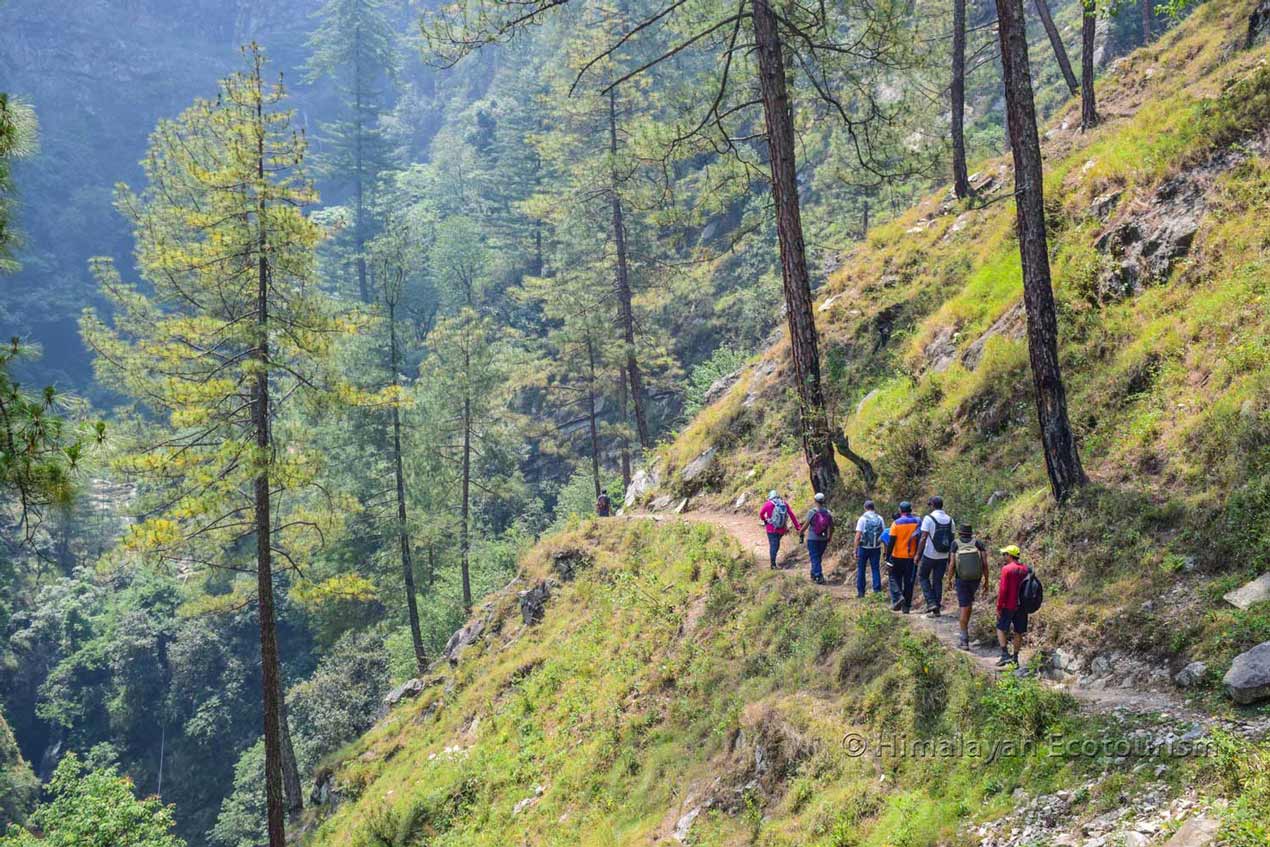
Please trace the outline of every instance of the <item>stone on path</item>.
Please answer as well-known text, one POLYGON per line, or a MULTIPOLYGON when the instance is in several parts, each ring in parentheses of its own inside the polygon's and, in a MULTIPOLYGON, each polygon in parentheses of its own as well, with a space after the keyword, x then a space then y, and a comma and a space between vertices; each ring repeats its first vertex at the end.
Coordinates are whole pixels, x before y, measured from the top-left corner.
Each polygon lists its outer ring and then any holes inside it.
POLYGON ((1236 657, 1222 682, 1231 698, 1238 704, 1250 704, 1270 696, 1270 641, 1266 641, 1236 657))
POLYGON ((1270 600, 1270 572, 1267 572, 1241 587, 1231 591, 1224 595, 1224 599, 1232 605, 1244 611, 1255 603, 1270 600))

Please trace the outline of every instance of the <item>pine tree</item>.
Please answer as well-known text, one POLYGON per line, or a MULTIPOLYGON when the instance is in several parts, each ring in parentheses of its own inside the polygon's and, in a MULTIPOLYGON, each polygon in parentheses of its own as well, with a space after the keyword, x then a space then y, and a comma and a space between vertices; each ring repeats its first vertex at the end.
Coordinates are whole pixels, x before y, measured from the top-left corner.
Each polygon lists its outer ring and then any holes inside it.
POLYGON ((358 293, 363 302, 370 303, 373 296, 368 279, 366 244, 373 235, 370 212, 381 174, 392 164, 391 148, 380 126, 380 119, 389 106, 389 92, 398 71, 397 33, 392 21, 387 0, 327 0, 315 14, 320 22, 309 41, 311 55, 307 67, 307 79, 333 78, 344 101, 344 118, 325 127, 321 136, 328 150, 320 158, 325 173, 338 182, 347 182, 352 194, 353 225, 350 232, 358 293))
POLYGON ((1043 168, 1029 66, 1022 0, 996 0, 1010 138, 1015 170, 1017 231, 1020 249, 1029 353, 1043 447, 1053 495, 1061 503, 1086 481, 1067 414, 1066 397, 1059 363, 1057 318, 1050 273, 1043 192, 1043 168))
POLYGON ((300 444, 280 439, 274 424, 288 399, 319 394, 333 340, 348 329, 314 285, 314 253, 321 231, 302 214, 317 198, 304 174, 305 139, 294 131, 281 84, 266 79, 264 52, 254 43, 244 49, 246 69, 223 79, 217 99, 198 101, 177 119, 162 122, 154 132, 144 166, 148 184, 138 193, 120 188, 119 207, 133 224, 138 266, 147 288, 125 283, 108 260, 98 260, 96 274, 114 309, 109 324, 90 310, 82 321, 83 336, 95 352, 99 378, 144 406, 154 424, 138 423, 136 439, 118 465, 145 483, 149 517, 131 528, 125 549, 187 571, 203 566, 240 572, 239 555, 244 544, 254 554, 255 600, 259 622, 269 844, 284 846, 283 753, 285 733, 275 615, 275 556, 287 566, 296 564, 323 534, 322 515, 281 511, 279 494, 304 488, 314 477, 315 463, 300 444))

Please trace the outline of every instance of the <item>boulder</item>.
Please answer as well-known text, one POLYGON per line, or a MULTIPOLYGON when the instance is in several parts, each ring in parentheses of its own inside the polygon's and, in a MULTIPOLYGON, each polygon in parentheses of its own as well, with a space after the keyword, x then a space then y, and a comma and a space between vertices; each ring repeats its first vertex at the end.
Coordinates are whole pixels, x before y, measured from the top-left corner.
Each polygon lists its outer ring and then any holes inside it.
POLYGON ((1207 672, 1207 664, 1201 661, 1195 661, 1188 664, 1172 678, 1177 687, 1185 688, 1189 688, 1201 682, 1207 672))
POLYGON ((1217 833, 1220 827, 1220 822, 1201 813, 1190 818, 1181 826, 1165 844, 1165 847, 1207 847, 1215 841, 1217 833))
POLYGON ((406 681, 390 691, 382 700, 386 707, 391 708, 404 700, 415 698, 424 691, 426 686, 422 679, 414 678, 406 681))
POLYGON ((672 495, 666 494, 654 499, 649 505, 650 511, 656 512, 663 511, 671 506, 673 499, 672 495))
POLYGON ((703 452, 689 463, 684 469, 681 475, 681 479, 686 486, 693 486, 705 482, 706 475, 714 466, 717 455, 717 448, 711 447, 703 452))
POLYGON ((462 652, 470 645, 479 639, 484 631, 486 624, 486 618, 472 619, 450 637, 443 651, 443 655, 451 665, 457 665, 462 652))
POLYGON ((1145 209, 1134 208, 1117 223, 1106 230, 1096 243, 1097 250, 1111 256, 1113 266, 1099 278, 1096 293, 1103 301, 1114 301, 1136 294, 1146 285, 1164 280, 1178 260, 1189 252, 1205 209, 1204 191, 1198 174, 1185 174, 1163 182, 1145 209))
POLYGON ((1223 679, 1223 683, 1230 697, 1238 704, 1249 704, 1270 697, 1270 641, 1266 641, 1236 657, 1223 679))
POLYGON ((646 468, 639 469, 634 475, 626 491, 624 501, 624 508, 629 509, 641 499, 660 485, 660 474, 658 465, 654 464, 646 468))
POLYGON ((1224 595, 1225 601, 1240 609, 1246 609, 1255 603, 1270 600, 1270 572, 1267 572, 1243 586, 1224 595))
POLYGON ((545 607, 550 595, 550 585, 544 580, 531 589, 518 593, 519 605, 523 621, 527 625, 534 625, 541 621, 545 615, 545 607))

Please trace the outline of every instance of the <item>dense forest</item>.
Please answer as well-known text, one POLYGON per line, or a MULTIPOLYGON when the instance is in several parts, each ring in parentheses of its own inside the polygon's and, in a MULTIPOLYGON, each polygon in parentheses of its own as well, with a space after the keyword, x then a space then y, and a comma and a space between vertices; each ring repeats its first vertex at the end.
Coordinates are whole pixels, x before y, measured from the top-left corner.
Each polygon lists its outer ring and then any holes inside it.
MULTIPOLYGON (((466 0, 444 5, 416 0, 94 0, 74 3, 0 0, 0 315, 11 339, 0 352, 0 534, 0 829, 0 844, 279 845, 302 824, 316 773, 379 720, 389 691, 451 661, 462 626, 511 580, 534 543, 592 513, 602 490, 618 502, 646 493, 652 460, 678 456, 676 441, 772 345, 786 344, 791 365, 776 394, 782 415, 762 436, 845 511, 878 477, 842 434, 840 398, 830 384, 848 365, 823 343, 824 287, 871 249, 870 232, 908 225, 908 209, 932 194, 964 211, 1011 204, 1018 246, 1009 256, 1011 280, 1022 279, 1030 397, 1050 498, 1065 504, 1089 481, 1066 402, 1048 246, 1061 210, 1043 190, 1048 121, 1080 104, 1065 132, 1093 131, 1101 119, 1094 83, 1120 58, 1182 26, 1190 5, 950 0, 813 3, 800 0, 466 0), (1014 193, 1002 197, 999 173, 980 166, 1005 154, 1013 164, 1014 193)), ((915 313, 894 312, 882 337, 915 331, 915 313)), ((1232 142, 1250 128, 1212 124, 1232 142)))

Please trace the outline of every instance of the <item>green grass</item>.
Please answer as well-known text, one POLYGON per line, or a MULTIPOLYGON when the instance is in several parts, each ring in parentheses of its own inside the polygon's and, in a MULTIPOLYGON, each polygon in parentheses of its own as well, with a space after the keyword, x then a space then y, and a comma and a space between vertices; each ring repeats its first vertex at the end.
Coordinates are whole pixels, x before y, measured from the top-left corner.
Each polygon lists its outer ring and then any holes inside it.
MULTIPOLYGON (((1080 786, 1111 766, 1110 755, 1066 755, 1064 746, 1120 738, 1132 728, 1079 714, 1071 700, 1029 679, 988 680, 971 669, 964 658, 911 631, 879 604, 843 604, 799 581, 758 568, 733 542, 705 527, 614 522, 590 523, 545 541, 522 565, 527 583, 544 577, 558 550, 585 549, 594 562, 576 581, 556 588, 543 623, 522 629, 511 592, 496 598, 491 634, 417 700, 406 704, 331 762, 342 803, 304 843, 345 847, 650 844, 666 839, 683 812, 705 804, 690 833, 695 845, 921 845, 961 843, 961 826, 1001 816, 1016 804, 1016 788, 1030 795, 1080 786)), ((1225 785, 1231 775, 1191 764, 1175 764, 1189 774, 1177 784, 1225 785)), ((1151 769, 1123 778, 1117 788, 1132 792, 1151 769)))

